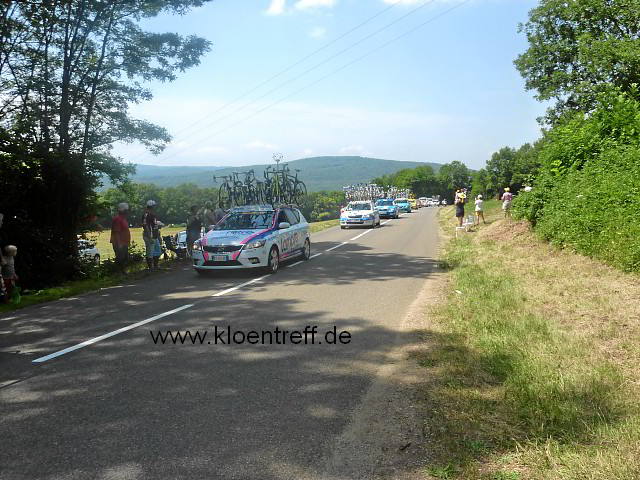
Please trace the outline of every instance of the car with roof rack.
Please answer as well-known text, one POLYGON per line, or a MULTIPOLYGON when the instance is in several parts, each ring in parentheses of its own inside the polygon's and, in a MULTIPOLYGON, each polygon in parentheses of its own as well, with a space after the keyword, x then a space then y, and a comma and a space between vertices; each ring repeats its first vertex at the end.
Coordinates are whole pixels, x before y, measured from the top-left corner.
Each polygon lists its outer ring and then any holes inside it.
POLYGON ((265 268, 271 273, 276 273, 282 261, 297 258, 308 260, 311 254, 310 225, 297 207, 290 205, 283 205, 276 207, 269 205, 251 205, 232 208, 218 223, 193 245, 192 257, 193 267, 197 273, 203 275, 215 270, 257 268, 265 268))
POLYGON ((380 225, 380 213, 376 208, 373 201, 367 200, 361 200, 357 201, 351 201, 342 212, 340 218, 340 225, 342 229, 357 226, 367 226, 374 228, 380 225))

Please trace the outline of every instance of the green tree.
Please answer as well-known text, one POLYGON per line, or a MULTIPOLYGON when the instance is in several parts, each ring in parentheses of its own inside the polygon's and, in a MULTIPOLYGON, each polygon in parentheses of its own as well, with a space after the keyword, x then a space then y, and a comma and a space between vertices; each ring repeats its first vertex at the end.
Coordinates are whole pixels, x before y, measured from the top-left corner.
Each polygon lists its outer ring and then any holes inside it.
MULTIPOLYGON (((98 207, 94 191, 105 174, 115 184, 124 180, 134 169, 111 154, 110 148, 115 141, 140 142, 153 152, 160 152, 170 137, 166 130, 149 122, 132 118, 128 111, 129 104, 151 99, 152 94, 142 83, 153 80, 170 81, 180 72, 198 64, 200 58, 210 47, 206 40, 195 36, 183 37, 177 34, 145 32, 139 25, 141 20, 163 13, 183 14, 193 7, 202 5, 207 0, 43 0, 39 2, 9 1, 0 4, 0 154, 4 158, 0 168, 0 186, 5 192, 11 182, 24 187, 2 207, 7 211, 21 213, 25 233, 19 240, 43 258, 30 259, 35 265, 51 265, 50 256, 65 258, 76 252, 76 235, 98 207), (46 241, 46 248, 37 243, 46 241)), ((51 273, 43 267, 38 271, 52 279, 51 273)), ((58 274, 66 270, 52 266, 58 274)))
POLYGON ((597 94, 607 85, 614 85, 627 93, 633 84, 640 83, 640 3, 636 0, 583 0, 577 1, 555 0, 541 0, 540 5, 532 10, 526 23, 519 26, 519 31, 526 33, 529 48, 514 61, 516 67, 525 80, 526 90, 537 90, 536 98, 542 101, 555 100, 555 106, 548 110, 546 121, 555 124, 564 112, 580 110, 589 111, 595 107, 597 94))

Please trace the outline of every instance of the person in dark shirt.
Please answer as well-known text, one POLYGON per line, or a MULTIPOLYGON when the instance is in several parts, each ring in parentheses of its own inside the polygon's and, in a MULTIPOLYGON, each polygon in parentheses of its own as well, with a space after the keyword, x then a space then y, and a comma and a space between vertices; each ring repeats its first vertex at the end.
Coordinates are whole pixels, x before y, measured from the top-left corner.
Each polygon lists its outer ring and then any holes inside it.
POLYGON ((159 228, 165 225, 162 222, 158 221, 155 215, 156 202, 152 200, 148 200, 142 219, 143 237, 146 249, 146 257, 148 270, 157 270, 158 268, 159 260, 162 253, 160 242, 160 233, 159 228))
POLYGON ((190 208, 190 214, 187 221, 187 248, 188 256, 191 257, 192 250, 194 242, 199 239, 201 234, 202 222, 198 214, 198 207, 195 205, 190 208))

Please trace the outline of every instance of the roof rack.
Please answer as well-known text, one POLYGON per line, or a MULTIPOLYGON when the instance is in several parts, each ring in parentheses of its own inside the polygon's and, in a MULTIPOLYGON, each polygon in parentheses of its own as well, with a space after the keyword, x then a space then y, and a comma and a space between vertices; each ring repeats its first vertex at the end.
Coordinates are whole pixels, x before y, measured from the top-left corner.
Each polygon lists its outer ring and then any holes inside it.
POLYGON ((236 206, 231 208, 231 212, 237 213, 246 212, 256 212, 256 211, 260 212, 273 211, 274 207, 268 204, 263 204, 261 205, 252 205, 236 206))

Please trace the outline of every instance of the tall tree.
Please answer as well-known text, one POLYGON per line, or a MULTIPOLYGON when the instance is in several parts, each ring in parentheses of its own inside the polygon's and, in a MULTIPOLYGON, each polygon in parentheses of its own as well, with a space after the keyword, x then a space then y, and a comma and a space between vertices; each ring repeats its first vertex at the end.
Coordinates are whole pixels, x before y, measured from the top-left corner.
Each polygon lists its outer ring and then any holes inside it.
POLYGON ((595 107, 597 95, 608 85, 618 86, 623 91, 629 91, 632 85, 640 83, 640 2, 633 0, 541 0, 540 5, 531 11, 527 23, 519 25, 519 31, 525 32, 530 47, 514 61, 516 67, 525 80, 527 90, 537 90, 537 98, 542 101, 555 100, 555 106, 548 110, 546 121, 553 125, 564 112, 577 110, 590 111, 595 107))
POLYGON ((171 138, 166 130, 149 122, 132 118, 128 111, 128 105, 151 99, 151 91, 142 84, 149 81, 173 81, 178 73, 198 64, 200 58, 209 48, 209 42, 202 38, 171 33, 152 33, 141 30, 139 21, 162 13, 183 14, 208 0, 21 0, 4 2, 0 8, 0 140, 0 153, 8 160, 0 166, 1 182, 19 182, 38 194, 28 198, 18 192, 13 205, 2 205, 5 210, 22 209, 24 219, 51 233, 45 241, 62 256, 73 255, 76 247, 76 233, 95 200, 94 190, 103 175, 108 175, 114 183, 123 180, 132 169, 110 153, 113 142, 140 142, 153 152, 160 152, 171 138))

